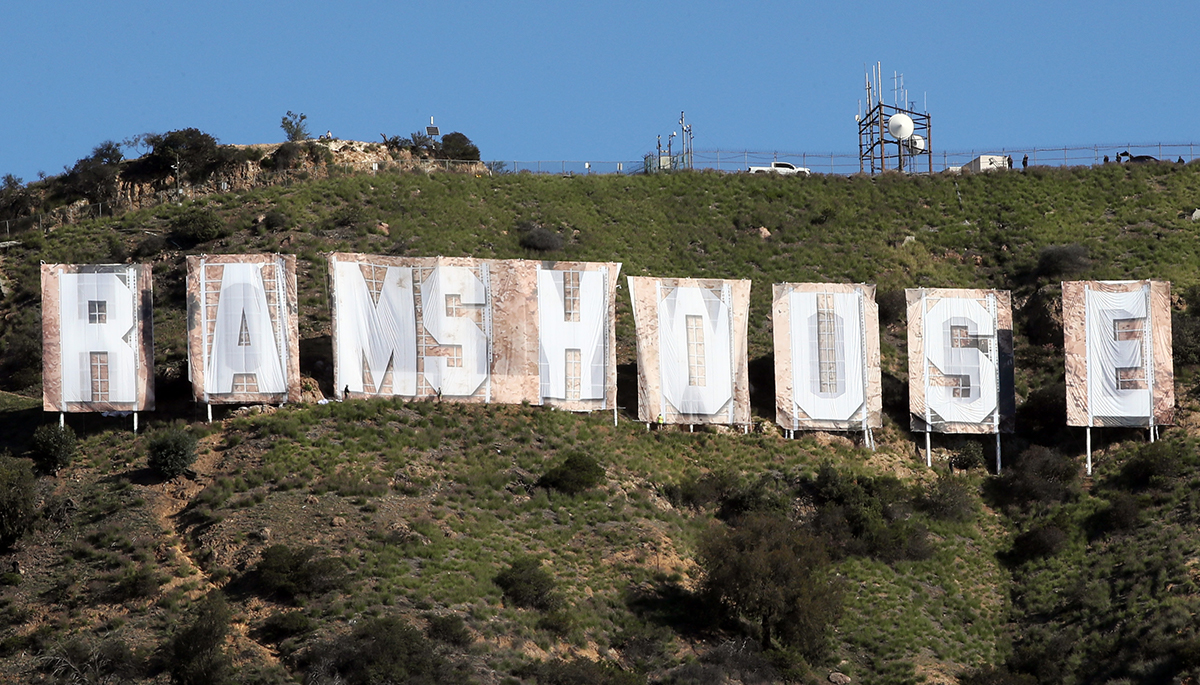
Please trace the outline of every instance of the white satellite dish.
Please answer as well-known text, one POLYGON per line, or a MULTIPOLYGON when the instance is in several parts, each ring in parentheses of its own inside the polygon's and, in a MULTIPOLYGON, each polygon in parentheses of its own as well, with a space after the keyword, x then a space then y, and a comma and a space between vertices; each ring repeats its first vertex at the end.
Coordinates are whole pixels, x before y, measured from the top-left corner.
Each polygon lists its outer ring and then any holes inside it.
POLYGON ((888 131, 895 139, 902 140, 908 139, 913 133, 914 129, 914 122, 910 117, 904 114, 893 114, 888 121, 888 131))
POLYGON ((926 141, 922 136, 914 134, 905 140, 904 144, 910 154, 919 154, 925 151, 926 147, 926 141))

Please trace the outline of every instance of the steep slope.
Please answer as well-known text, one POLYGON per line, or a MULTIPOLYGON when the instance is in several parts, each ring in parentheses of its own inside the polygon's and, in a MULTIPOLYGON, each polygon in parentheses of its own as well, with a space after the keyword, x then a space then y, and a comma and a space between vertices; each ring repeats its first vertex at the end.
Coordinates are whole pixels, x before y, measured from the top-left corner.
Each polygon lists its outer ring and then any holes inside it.
MULTIPOLYGON (((188 207, 165 206, 20 237, 3 261, 10 288, 0 326, 0 384, 30 397, 38 392, 37 262, 154 261, 159 411, 145 418, 153 430, 181 419, 203 438, 194 475, 164 483, 145 468, 144 442, 113 418, 70 416, 81 437, 81 457, 57 478, 40 478, 42 521, 2 562, 18 561, 23 574, 0 592, 6 677, 51 677, 56 665, 97 663, 118 640, 142 678, 155 671, 151 652, 191 619, 191 606, 207 593, 229 597, 235 618, 228 646, 246 681, 272 682, 321 669, 305 656, 377 617, 396 615, 425 629, 446 615, 463 619, 471 646, 442 641, 436 651, 484 682, 539 679, 531 661, 579 657, 619 664, 625 671, 594 676, 692 683, 735 672, 741 680, 821 677, 837 669, 862 682, 951 682, 965 670, 1001 664, 1056 682, 1163 682, 1195 670, 1195 500, 1189 468, 1196 454, 1183 429, 1167 430, 1168 456, 1145 456, 1135 433, 1108 433, 1096 482, 1070 477, 1050 499, 1028 498, 1024 480, 987 476, 977 464, 952 481, 941 470, 949 457, 968 467, 980 449, 972 440, 938 438, 939 471, 923 468, 908 432, 903 320, 894 292, 913 286, 1001 287, 1015 291, 1019 396, 1024 421, 1005 447, 1010 465, 1044 444, 1076 456, 1080 438, 1046 418, 1047 389, 1062 381, 1062 350, 1052 331, 1054 285, 1063 277, 1170 279, 1177 293, 1197 282, 1195 225, 1188 218, 1200 199, 1200 168, 1171 165, 1101 167, 971 176, 782 179, 698 173, 638 177, 409 174, 351 175, 207 198, 188 207), (752 278, 751 351, 758 433, 648 431, 629 416, 578 416, 535 408, 392 402, 353 402, 230 412, 209 428, 187 398, 182 256, 199 252, 282 251, 299 255, 303 368, 312 392, 333 390, 316 362, 330 358, 324 253, 337 250, 390 254, 618 260, 627 274, 752 278), (878 282, 884 327, 885 425, 875 454, 839 436, 815 434, 788 442, 772 429, 770 283, 803 280, 878 282), (811 522, 836 509, 875 528, 840 533, 825 527, 844 603, 823 657, 757 653, 737 638, 757 633, 744 618, 710 615, 695 552, 705 534, 748 512, 763 511, 811 522), (266 548, 281 543, 336 562, 345 575, 290 593, 266 590, 258 565, 266 548), (537 556, 565 602, 552 612, 513 606, 493 579, 522 555, 537 556), (575 452, 592 456, 606 471, 599 485, 573 497, 537 485, 539 477, 575 452), (1111 530, 1092 518, 1127 490, 1135 500, 1134 516, 1111 530), (548 254, 523 249, 519 238, 534 226, 560 234, 565 247, 548 254), (1060 531, 1044 554, 1025 556, 1013 538, 1052 525, 1060 531), (199 212, 219 218, 220 236, 199 243, 189 220, 199 212), (962 499, 953 512, 930 504, 948 492, 962 499), (841 500, 821 493, 836 473, 841 500), (1116 644, 1124 667, 1101 659, 1116 644)), ((42 415, 37 402, 7 395, 0 437, 19 456, 42 415)), ((633 363, 632 321, 624 300, 619 303, 618 352, 621 364, 633 363)), ((1181 368, 1178 391, 1190 423, 1192 374, 1181 368)), ((631 406, 633 368, 625 366, 620 377, 622 404, 631 406)), ((1049 478, 1032 465, 1013 469, 1025 479, 1049 478)))

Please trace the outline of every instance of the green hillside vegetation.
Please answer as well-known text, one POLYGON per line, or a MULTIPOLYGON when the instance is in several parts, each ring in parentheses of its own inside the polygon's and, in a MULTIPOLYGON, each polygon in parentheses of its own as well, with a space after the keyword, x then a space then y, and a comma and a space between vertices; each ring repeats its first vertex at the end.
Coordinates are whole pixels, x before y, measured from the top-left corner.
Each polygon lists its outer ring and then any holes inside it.
POLYGON ((16 540, 0 557, 0 591, 0 679, 29 682, 604 683, 828 682, 833 671, 863 683, 1184 683, 1200 678, 1200 493, 1195 412, 1200 348, 1200 245, 1190 213, 1200 205, 1200 165, 1148 164, 971 175, 779 178, 699 172, 638 176, 350 174, 222 195, 14 235, 0 262, 6 289, 0 313, 0 390, 0 540, 16 540), (301 366, 308 398, 332 395, 326 255, 334 250, 397 255, 620 261, 625 275, 753 279, 750 330, 753 431, 648 429, 636 420, 635 346, 628 297, 618 293, 619 419, 522 406, 362 400, 268 408, 216 408, 211 426, 190 399, 185 346, 184 255, 247 252, 296 253, 300 288, 301 366), (74 439, 39 428, 58 419, 40 411, 40 263, 153 262, 158 411, 142 415, 143 432, 132 436, 130 419, 68 416, 74 439), (1082 474, 1083 431, 1065 425, 1062 339, 1055 309, 1060 280, 1156 278, 1173 281, 1179 423, 1149 445, 1142 430, 1096 431, 1096 475, 1082 474), (992 287, 1013 290, 1019 432, 1004 438, 1004 471, 991 474, 992 440, 934 435, 935 467, 927 470, 908 427, 904 287, 992 287), (805 434, 786 441, 774 427, 770 286, 788 280, 878 283, 883 349, 885 423, 873 453, 855 435, 805 434))

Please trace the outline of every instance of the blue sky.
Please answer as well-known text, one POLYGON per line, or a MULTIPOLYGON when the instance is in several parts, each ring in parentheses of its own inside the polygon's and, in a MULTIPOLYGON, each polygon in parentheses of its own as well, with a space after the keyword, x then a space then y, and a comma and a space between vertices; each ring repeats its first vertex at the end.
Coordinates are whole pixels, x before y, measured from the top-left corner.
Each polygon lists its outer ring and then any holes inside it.
POLYGON ((433 114, 443 133, 461 130, 480 147, 485 160, 636 160, 675 129, 681 109, 694 127, 696 149, 856 154, 858 141, 854 119, 867 65, 881 60, 890 91, 892 71, 903 72, 911 100, 932 113, 934 151, 1110 143, 1199 143, 1195 121, 1200 105, 1200 2, 717 2, 713 1, 561 2, 274 2, 95 2, 8 2, 0 21, 0 170, 33 181, 39 171, 56 174, 105 140, 189 127, 201 128, 225 143, 279 142, 280 119, 287 110, 306 113, 311 130, 364 141, 421 130, 433 114))

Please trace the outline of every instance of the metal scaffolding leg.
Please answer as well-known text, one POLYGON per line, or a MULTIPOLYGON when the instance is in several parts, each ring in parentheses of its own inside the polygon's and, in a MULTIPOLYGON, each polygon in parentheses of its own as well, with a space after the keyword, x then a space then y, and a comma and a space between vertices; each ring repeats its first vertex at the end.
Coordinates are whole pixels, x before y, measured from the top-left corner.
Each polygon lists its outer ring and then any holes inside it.
POLYGON ((931 436, 929 432, 926 432, 926 463, 927 467, 932 467, 931 449, 931 436))
POLYGON ((1086 458, 1086 472, 1088 476, 1091 476, 1093 471, 1092 462, 1092 441, 1091 428, 1089 425, 1086 429, 1086 449, 1087 453, 1086 458))
POLYGON ((999 475, 1001 471, 1001 436, 999 432, 996 433, 995 446, 996 470, 997 475, 999 475))

